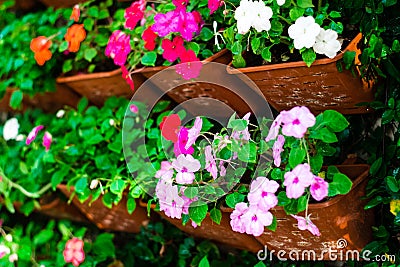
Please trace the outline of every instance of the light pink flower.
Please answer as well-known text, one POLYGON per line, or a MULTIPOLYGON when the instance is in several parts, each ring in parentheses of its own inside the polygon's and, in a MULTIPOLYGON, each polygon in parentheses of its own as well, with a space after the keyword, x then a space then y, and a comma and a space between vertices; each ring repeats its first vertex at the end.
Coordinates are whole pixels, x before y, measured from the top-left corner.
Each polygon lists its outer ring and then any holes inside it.
MULTIPOLYGON (((250 134, 248 130, 248 128, 247 126, 244 130, 240 131, 233 131, 232 134, 232 138, 236 139, 237 140, 242 140, 246 141, 250 140, 250 134)), ((248 112, 248 113, 244 115, 242 119, 247 121, 249 123, 250 112, 248 112)))
POLYGON ((194 124, 194 126, 190 129, 188 131, 188 137, 187 142, 185 146, 185 149, 189 149, 189 147, 193 145, 198 137, 201 131, 202 127, 202 121, 201 117, 196 117, 194 124))
POLYGON ((8 260, 12 263, 17 261, 18 259, 18 255, 14 253, 10 255, 8 260))
POLYGON ((310 166, 306 163, 304 164, 300 164, 295 167, 292 171, 285 173, 284 178, 285 178, 284 183, 286 187, 286 193, 288 198, 292 198, 296 199, 300 197, 304 192, 306 187, 310 186, 313 180, 314 175, 312 173, 310 169, 310 166))
POLYGON ((194 148, 190 146, 187 148, 186 149, 186 145, 188 141, 189 136, 189 132, 187 128, 185 127, 181 127, 179 131, 178 138, 177 142, 174 143, 174 152, 176 157, 182 154, 193 154, 194 150, 194 148))
POLYGON ((33 142, 37 136, 38 132, 44 128, 44 126, 43 125, 39 125, 35 127, 34 127, 28 135, 27 139, 26 140, 26 145, 30 145, 32 141, 33 142))
POLYGON ((45 148, 45 149, 47 152, 50 148, 52 141, 52 135, 48 132, 46 131, 43 138, 43 143, 42 143, 45 148))
POLYGON ((323 179, 315 175, 311 185, 310 190, 312 196, 315 200, 320 201, 324 198, 328 196, 328 190, 329 184, 323 179))
POLYGON ((3 244, 0 244, 0 259, 4 257, 5 255, 10 254, 11 251, 10 248, 9 248, 3 244))
POLYGON ((284 150, 283 148, 285 141, 285 139, 283 135, 278 135, 278 137, 274 144, 272 149, 273 153, 273 157, 275 166, 279 167, 281 163, 281 152, 285 151, 284 150))
POLYGON ((249 209, 243 214, 241 218, 245 227, 246 233, 249 234, 256 236, 260 236, 264 231, 265 227, 271 225, 273 221, 273 215, 268 210, 267 212, 254 205, 250 205, 249 209))
POLYGON ((248 206, 247 203, 243 202, 242 202, 235 204, 235 208, 233 211, 230 215, 230 219, 231 219, 230 223, 232 230, 237 232, 244 233, 245 233, 246 229, 246 228, 243 222, 242 217, 247 211, 248 210, 248 206))
POLYGON ((134 29, 139 21, 143 19, 144 15, 145 7, 146 3, 144 0, 140 0, 138 1, 134 1, 131 5, 131 6, 126 9, 124 15, 125 20, 126 18, 125 24, 125 28, 132 30, 134 29))
POLYGON ((176 176, 176 182, 182 184, 190 184, 194 181, 195 177, 194 172, 196 172, 200 169, 201 165, 199 161, 191 156, 192 155, 188 155, 180 154, 172 163, 172 165, 177 172, 178 172, 176 176))
POLYGON ((248 195, 248 198, 250 205, 258 206, 261 210, 267 211, 272 208, 273 208, 278 204, 278 200, 274 193, 279 189, 279 185, 276 181, 270 180, 265 177, 258 177, 250 184, 250 191, 248 195))
POLYGON ((215 180, 218 176, 218 170, 216 164, 215 158, 213 154, 212 147, 209 145, 205 147, 205 168, 212 176, 215 180))
POLYGON ((282 122, 282 116, 283 115, 279 114, 272 123, 271 127, 265 140, 267 142, 274 139, 278 136, 279 132, 282 122))
POLYGON ((160 199, 160 210, 165 212, 165 213, 168 217, 173 218, 181 219, 182 211, 184 204, 184 200, 179 196, 178 191, 178 187, 175 185, 170 184, 166 184, 165 194, 165 200, 160 199))
POLYGON ((172 178, 174 174, 174 171, 171 163, 167 161, 162 161, 161 164, 161 169, 156 172, 155 177, 156 178, 160 178, 165 181, 168 182, 172 182, 172 178))
POLYGON ((303 106, 299 107, 297 106, 288 111, 281 112, 283 125, 282 128, 282 133, 287 136, 292 136, 298 138, 302 138, 307 131, 308 128, 314 126, 316 121, 315 116, 310 112, 308 108, 303 106))
POLYGON ((189 208, 191 203, 199 199, 197 198, 199 197, 189 198, 184 195, 184 191, 188 188, 183 186, 182 186, 180 190, 181 194, 181 198, 185 201, 184 202, 182 210, 183 214, 189 214, 189 208))
POLYGON ((310 231, 313 235, 318 236, 320 236, 320 233, 318 227, 311 221, 310 216, 310 215, 305 218, 306 217, 303 217, 295 215, 290 215, 294 218, 297 219, 298 223, 298 228, 301 230, 306 230, 310 231))
POLYGON ((130 104, 130 108, 129 106, 131 112, 137 114, 139 110, 137 106, 133 104, 131 106, 130 104))
POLYGON ((75 237, 67 241, 63 254, 65 262, 69 263, 69 262, 73 264, 76 267, 80 265, 84 260, 85 256, 83 248, 84 246, 84 242, 80 239, 79 239, 75 237))
POLYGON ((219 163, 220 175, 221 176, 225 176, 226 174, 226 169, 224 165, 224 161, 221 160, 219 163))
POLYGON ((130 36, 124 33, 119 30, 115 30, 111 35, 105 50, 105 56, 110 57, 114 60, 114 64, 119 65, 117 66, 122 66, 125 64, 127 57, 131 50, 130 41, 130 36))

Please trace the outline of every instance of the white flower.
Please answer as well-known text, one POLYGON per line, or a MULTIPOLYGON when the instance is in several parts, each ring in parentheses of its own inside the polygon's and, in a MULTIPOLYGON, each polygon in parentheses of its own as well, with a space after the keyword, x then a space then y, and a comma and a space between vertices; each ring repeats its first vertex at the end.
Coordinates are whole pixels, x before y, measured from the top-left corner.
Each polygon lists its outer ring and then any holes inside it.
POLYGON ((338 36, 337 32, 331 29, 325 30, 321 27, 319 35, 316 37, 316 41, 313 47, 314 51, 319 54, 324 54, 328 57, 330 58, 334 58, 339 50, 340 50, 341 46, 340 42, 337 40, 338 36))
POLYGON ((110 126, 113 126, 115 123, 116 122, 112 119, 110 119, 109 122, 110 126))
POLYGON ((95 179, 91 181, 90 185, 90 189, 92 189, 92 190, 96 188, 98 186, 99 182, 99 180, 95 179))
POLYGON ((56 113, 56 117, 58 118, 62 118, 64 116, 65 112, 66 111, 62 109, 60 110, 56 113))
POLYGON ((9 234, 8 233, 5 237, 5 240, 9 242, 12 242, 13 239, 11 235, 9 234))
POLYGON ((15 118, 11 118, 5 122, 3 130, 3 136, 6 141, 16 138, 18 134, 19 126, 18 120, 15 118))
POLYGON ((9 257, 9 262, 12 262, 10 263, 17 261, 18 259, 18 255, 14 253, 15 254, 11 254, 9 257))
POLYGON ((320 33, 320 26, 317 24, 312 16, 308 16, 306 17, 299 17, 294 24, 289 27, 288 31, 290 38, 294 39, 294 47, 297 49, 307 48, 311 48, 315 43, 317 35, 320 33))
POLYGON ((25 136, 21 134, 18 134, 15 140, 18 141, 23 141, 25 138, 25 136))
POLYGON ((285 0, 277 0, 277 4, 280 6, 284 5, 285 4, 285 0))
POLYGON ((237 20, 237 24, 238 32, 241 34, 246 34, 250 29, 252 25, 254 16, 253 13, 253 2, 250 0, 251 1, 245 0, 241 0, 239 7, 235 10, 235 19, 237 20))
POLYGON ((254 19, 252 25, 258 32, 265 31, 269 31, 271 27, 271 25, 270 20, 273 14, 273 12, 271 8, 265 5, 266 4, 262 1, 255 1, 254 3, 253 1, 254 19))
POLYGON ((9 248, 3 244, 0 244, 0 259, 4 257, 6 255, 10 253, 10 248, 9 248))

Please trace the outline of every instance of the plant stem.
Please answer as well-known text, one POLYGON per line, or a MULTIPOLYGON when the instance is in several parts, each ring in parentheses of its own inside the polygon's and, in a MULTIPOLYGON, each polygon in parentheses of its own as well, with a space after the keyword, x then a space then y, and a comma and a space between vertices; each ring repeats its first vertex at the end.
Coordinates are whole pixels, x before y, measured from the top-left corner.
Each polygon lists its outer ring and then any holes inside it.
POLYGON ((320 12, 322 7, 322 0, 318 0, 318 12, 320 12))
POLYGON ((308 149, 305 138, 302 138, 302 143, 306 152, 307 160, 307 161, 310 166, 310 158, 309 154, 308 149))

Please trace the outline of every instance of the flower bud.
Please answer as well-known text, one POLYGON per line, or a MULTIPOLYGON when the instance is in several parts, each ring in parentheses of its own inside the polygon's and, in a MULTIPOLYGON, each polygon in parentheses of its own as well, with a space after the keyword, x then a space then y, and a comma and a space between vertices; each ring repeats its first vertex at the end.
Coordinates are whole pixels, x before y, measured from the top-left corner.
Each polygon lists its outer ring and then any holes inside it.
POLYGON ((110 119, 109 122, 110 126, 113 126, 115 123, 116 122, 112 119, 110 119))
POLYGON ((62 109, 60 110, 56 113, 56 117, 58 118, 62 118, 64 116, 65 112, 66 111, 62 109))
POLYGON ((99 180, 95 179, 91 181, 90 188, 91 189, 93 190, 94 189, 98 186, 99 182, 99 180))
POLYGON ((5 237, 5 240, 9 242, 12 242, 13 239, 11 235, 9 234, 8 233, 5 237))

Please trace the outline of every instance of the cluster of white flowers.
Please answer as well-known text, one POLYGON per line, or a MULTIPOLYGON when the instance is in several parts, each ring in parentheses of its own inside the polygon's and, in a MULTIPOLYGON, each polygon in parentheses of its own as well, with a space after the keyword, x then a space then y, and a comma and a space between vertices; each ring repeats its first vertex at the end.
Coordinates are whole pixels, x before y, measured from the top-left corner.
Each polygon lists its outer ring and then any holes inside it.
POLYGON ((269 31, 271 27, 270 20, 273 14, 273 12, 271 8, 265 5, 263 1, 241 0, 240 5, 235 12, 235 18, 237 21, 237 26, 239 34, 245 34, 249 31, 251 27, 255 28, 258 32, 265 31, 269 31))

